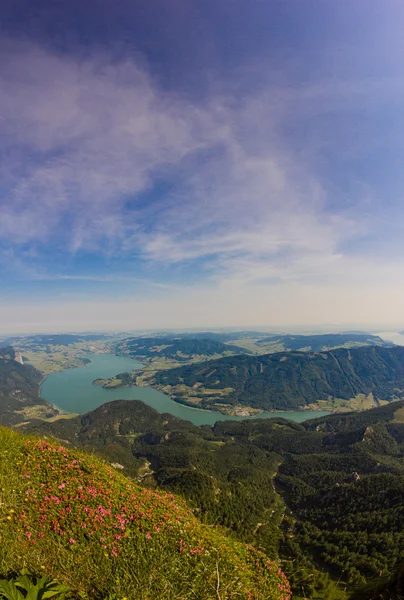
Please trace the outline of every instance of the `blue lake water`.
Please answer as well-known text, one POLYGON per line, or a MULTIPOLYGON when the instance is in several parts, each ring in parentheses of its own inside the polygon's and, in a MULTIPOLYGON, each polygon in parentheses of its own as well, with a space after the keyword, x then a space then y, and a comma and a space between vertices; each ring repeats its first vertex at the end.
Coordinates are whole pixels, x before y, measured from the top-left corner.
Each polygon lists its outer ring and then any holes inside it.
MULTIPOLYGON (((173 401, 168 395, 148 387, 140 387, 122 388, 115 390, 107 390, 91 383, 98 378, 108 378, 120 373, 142 368, 142 364, 138 361, 127 358, 104 354, 90 354, 85 356, 92 361, 84 367, 69 369, 49 375, 42 384, 41 396, 64 412, 75 413, 84 413, 94 409, 107 402, 118 399, 129 400, 141 400, 161 413, 168 413, 192 422, 197 425, 207 424, 212 425, 217 421, 224 420, 242 420, 246 417, 234 417, 211 411, 204 411, 184 406, 173 401)), ((262 413, 254 418, 266 418, 283 417, 298 422, 327 415, 325 411, 289 411, 273 413, 262 413)))

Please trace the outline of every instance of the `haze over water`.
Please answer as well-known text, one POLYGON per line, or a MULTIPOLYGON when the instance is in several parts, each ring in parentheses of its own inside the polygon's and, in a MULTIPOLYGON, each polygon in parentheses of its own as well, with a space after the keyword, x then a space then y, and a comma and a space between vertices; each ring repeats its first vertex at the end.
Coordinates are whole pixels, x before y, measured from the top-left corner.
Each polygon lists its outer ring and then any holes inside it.
MULTIPOLYGON (((141 400, 156 410, 161 413, 169 413, 183 419, 188 420, 197 425, 207 424, 212 425, 219 420, 242 420, 246 417, 232 417, 216 412, 190 408, 173 401, 168 395, 148 387, 136 387, 107 390, 98 385, 92 385, 93 381, 98 378, 108 378, 120 373, 142 368, 141 362, 127 358, 104 354, 93 354, 88 356, 92 362, 83 367, 65 370, 48 376, 43 383, 40 396, 64 412, 75 413, 83 413, 93 410, 104 403, 119 399, 126 400, 141 400)), ((286 411, 288 412, 262 413, 254 418, 266 418, 283 417, 298 422, 327 415, 327 411, 286 411)))
POLYGON ((396 331, 386 331, 382 332, 378 332, 374 335, 377 335, 386 341, 390 341, 397 345, 404 346, 404 335, 396 331))

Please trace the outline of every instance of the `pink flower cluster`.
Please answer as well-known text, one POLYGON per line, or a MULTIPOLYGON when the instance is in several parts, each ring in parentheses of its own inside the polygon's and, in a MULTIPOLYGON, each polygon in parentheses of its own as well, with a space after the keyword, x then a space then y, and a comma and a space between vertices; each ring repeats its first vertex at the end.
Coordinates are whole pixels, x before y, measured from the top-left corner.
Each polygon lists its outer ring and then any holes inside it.
POLYGON ((67 544, 73 547, 86 543, 90 536, 98 541, 103 550, 109 551, 110 556, 119 556, 120 547, 127 537, 131 523, 136 522, 136 528, 145 531, 147 541, 167 528, 172 529, 179 516, 175 514, 181 503, 171 494, 160 493, 146 489, 134 494, 129 484, 114 490, 108 477, 116 474, 111 470, 104 471, 104 480, 99 472, 94 476, 97 466, 88 459, 72 457, 72 452, 63 447, 42 440, 37 442, 26 442, 27 451, 23 474, 23 479, 30 479, 30 485, 25 492, 27 504, 18 517, 26 532, 26 539, 35 544, 47 535, 55 533, 65 538, 67 544), (33 486, 32 475, 34 472, 37 485, 33 486), (38 508, 41 514, 38 519, 38 508))

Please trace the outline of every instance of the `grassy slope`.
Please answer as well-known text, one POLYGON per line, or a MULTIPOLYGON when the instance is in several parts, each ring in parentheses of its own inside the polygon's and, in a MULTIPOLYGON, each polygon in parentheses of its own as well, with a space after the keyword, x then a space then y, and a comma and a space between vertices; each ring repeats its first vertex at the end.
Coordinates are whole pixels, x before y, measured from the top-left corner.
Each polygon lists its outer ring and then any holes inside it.
MULTIPOLYGON (((80 446, 93 449, 107 457, 124 465, 125 472, 142 479, 143 484, 181 494, 194 509, 202 520, 210 524, 219 524, 239 540, 263 549, 270 558, 277 557, 285 528, 290 519, 285 512, 285 507, 273 487, 273 477, 284 454, 297 454, 321 451, 325 434, 316 432, 307 432, 302 425, 280 419, 261 420, 240 422, 230 421, 218 422, 214 428, 196 426, 168 415, 161 415, 140 401, 113 401, 87 414, 68 421, 42 424, 38 429, 39 435, 52 435, 80 446)), ((308 583, 312 584, 314 566, 309 558, 304 570, 307 581, 302 575, 302 564, 297 565, 286 551, 284 567, 292 575, 298 570, 299 578, 295 583, 295 592, 308 583)), ((334 593, 316 597, 332 599, 342 596, 336 585, 325 576, 334 593)), ((316 571, 316 583, 319 575, 316 571)))
POLYGON ((233 429, 221 436, 220 426, 217 435, 210 427, 197 427, 191 423, 166 414, 161 414, 140 401, 113 401, 86 414, 73 419, 37 424, 34 430, 40 436, 51 436, 80 448, 94 450, 110 461, 122 465, 125 473, 140 480, 149 487, 157 486, 171 492, 179 492, 198 513, 199 517, 210 524, 221 524, 230 533, 237 536, 239 540, 264 549, 270 558, 276 558, 284 507, 273 489, 272 480, 277 468, 280 458, 272 452, 266 452, 252 446, 246 446, 232 439, 233 429))
POLYGON ((69 585, 86 597, 103 599, 114 593, 118 597, 142 599, 224 599, 237 598, 286 600, 289 596, 289 587, 283 575, 273 563, 252 548, 224 537, 216 529, 200 524, 183 501, 172 495, 143 489, 92 456, 69 450, 55 442, 26 437, 0 427, 0 546, 0 572, 5 573, 25 567, 33 573, 44 571, 52 577, 69 585))

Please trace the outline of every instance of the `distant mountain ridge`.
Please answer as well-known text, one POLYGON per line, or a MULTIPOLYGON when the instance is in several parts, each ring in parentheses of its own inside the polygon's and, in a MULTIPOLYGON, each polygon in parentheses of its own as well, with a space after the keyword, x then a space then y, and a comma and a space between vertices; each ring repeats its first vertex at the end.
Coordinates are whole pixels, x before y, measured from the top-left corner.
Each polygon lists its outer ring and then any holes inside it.
POLYGON ((63 346, 67 346, 78 342, 87 341, 87 342, 110 339, 113 336, 105 334, 47 334, 43 335, 19 336, 6 338, 1 344, 10 345, 15 345, 19 347, 25 348, 42 346, 45 347, 57 345, 63 346))
POLYGON ((114 350, 118 355, 132 357, 137 357, 149 359, 159 358, 166 359, 173 359, 179 362, 185 362, 196 357, 213 357, 220 355, 250 354, 251 352, 240 347, 224 343, 215 339, 202 337, 192 338, 187 336, 185 337, 169 337, 129 338, 119 342, 114 345, 114 350))
POLYGON ((320 353, 287 352, 257 356, 240 355, 157 372, 147 380, 147 384, 156 386, 169 394, 176 401, 204 408, 227 410, 239 405, 262 410, 293 410, 306 408, 320 401, 328 401, 332 407, 338 399, 348 401, 360 395, 372 396, 373 405, 399 398, 404 394, 404 347, 392 347, 367 346, 353 349, 339 349, 320 353))
POLYGON ((377 345, 387 347, 395 345, 391 342, 387 342, 380 337, 366 333, 346 332, 347 333, 329 334, 301 335, 272 335, 257 341, 257 345, 262 345, 268 342, 277 342, 283 344, 285 350, 293 350, 300 351, 304 349, 312 352, 323 351, 326 349, 332 349, 348 345, 377 345))

